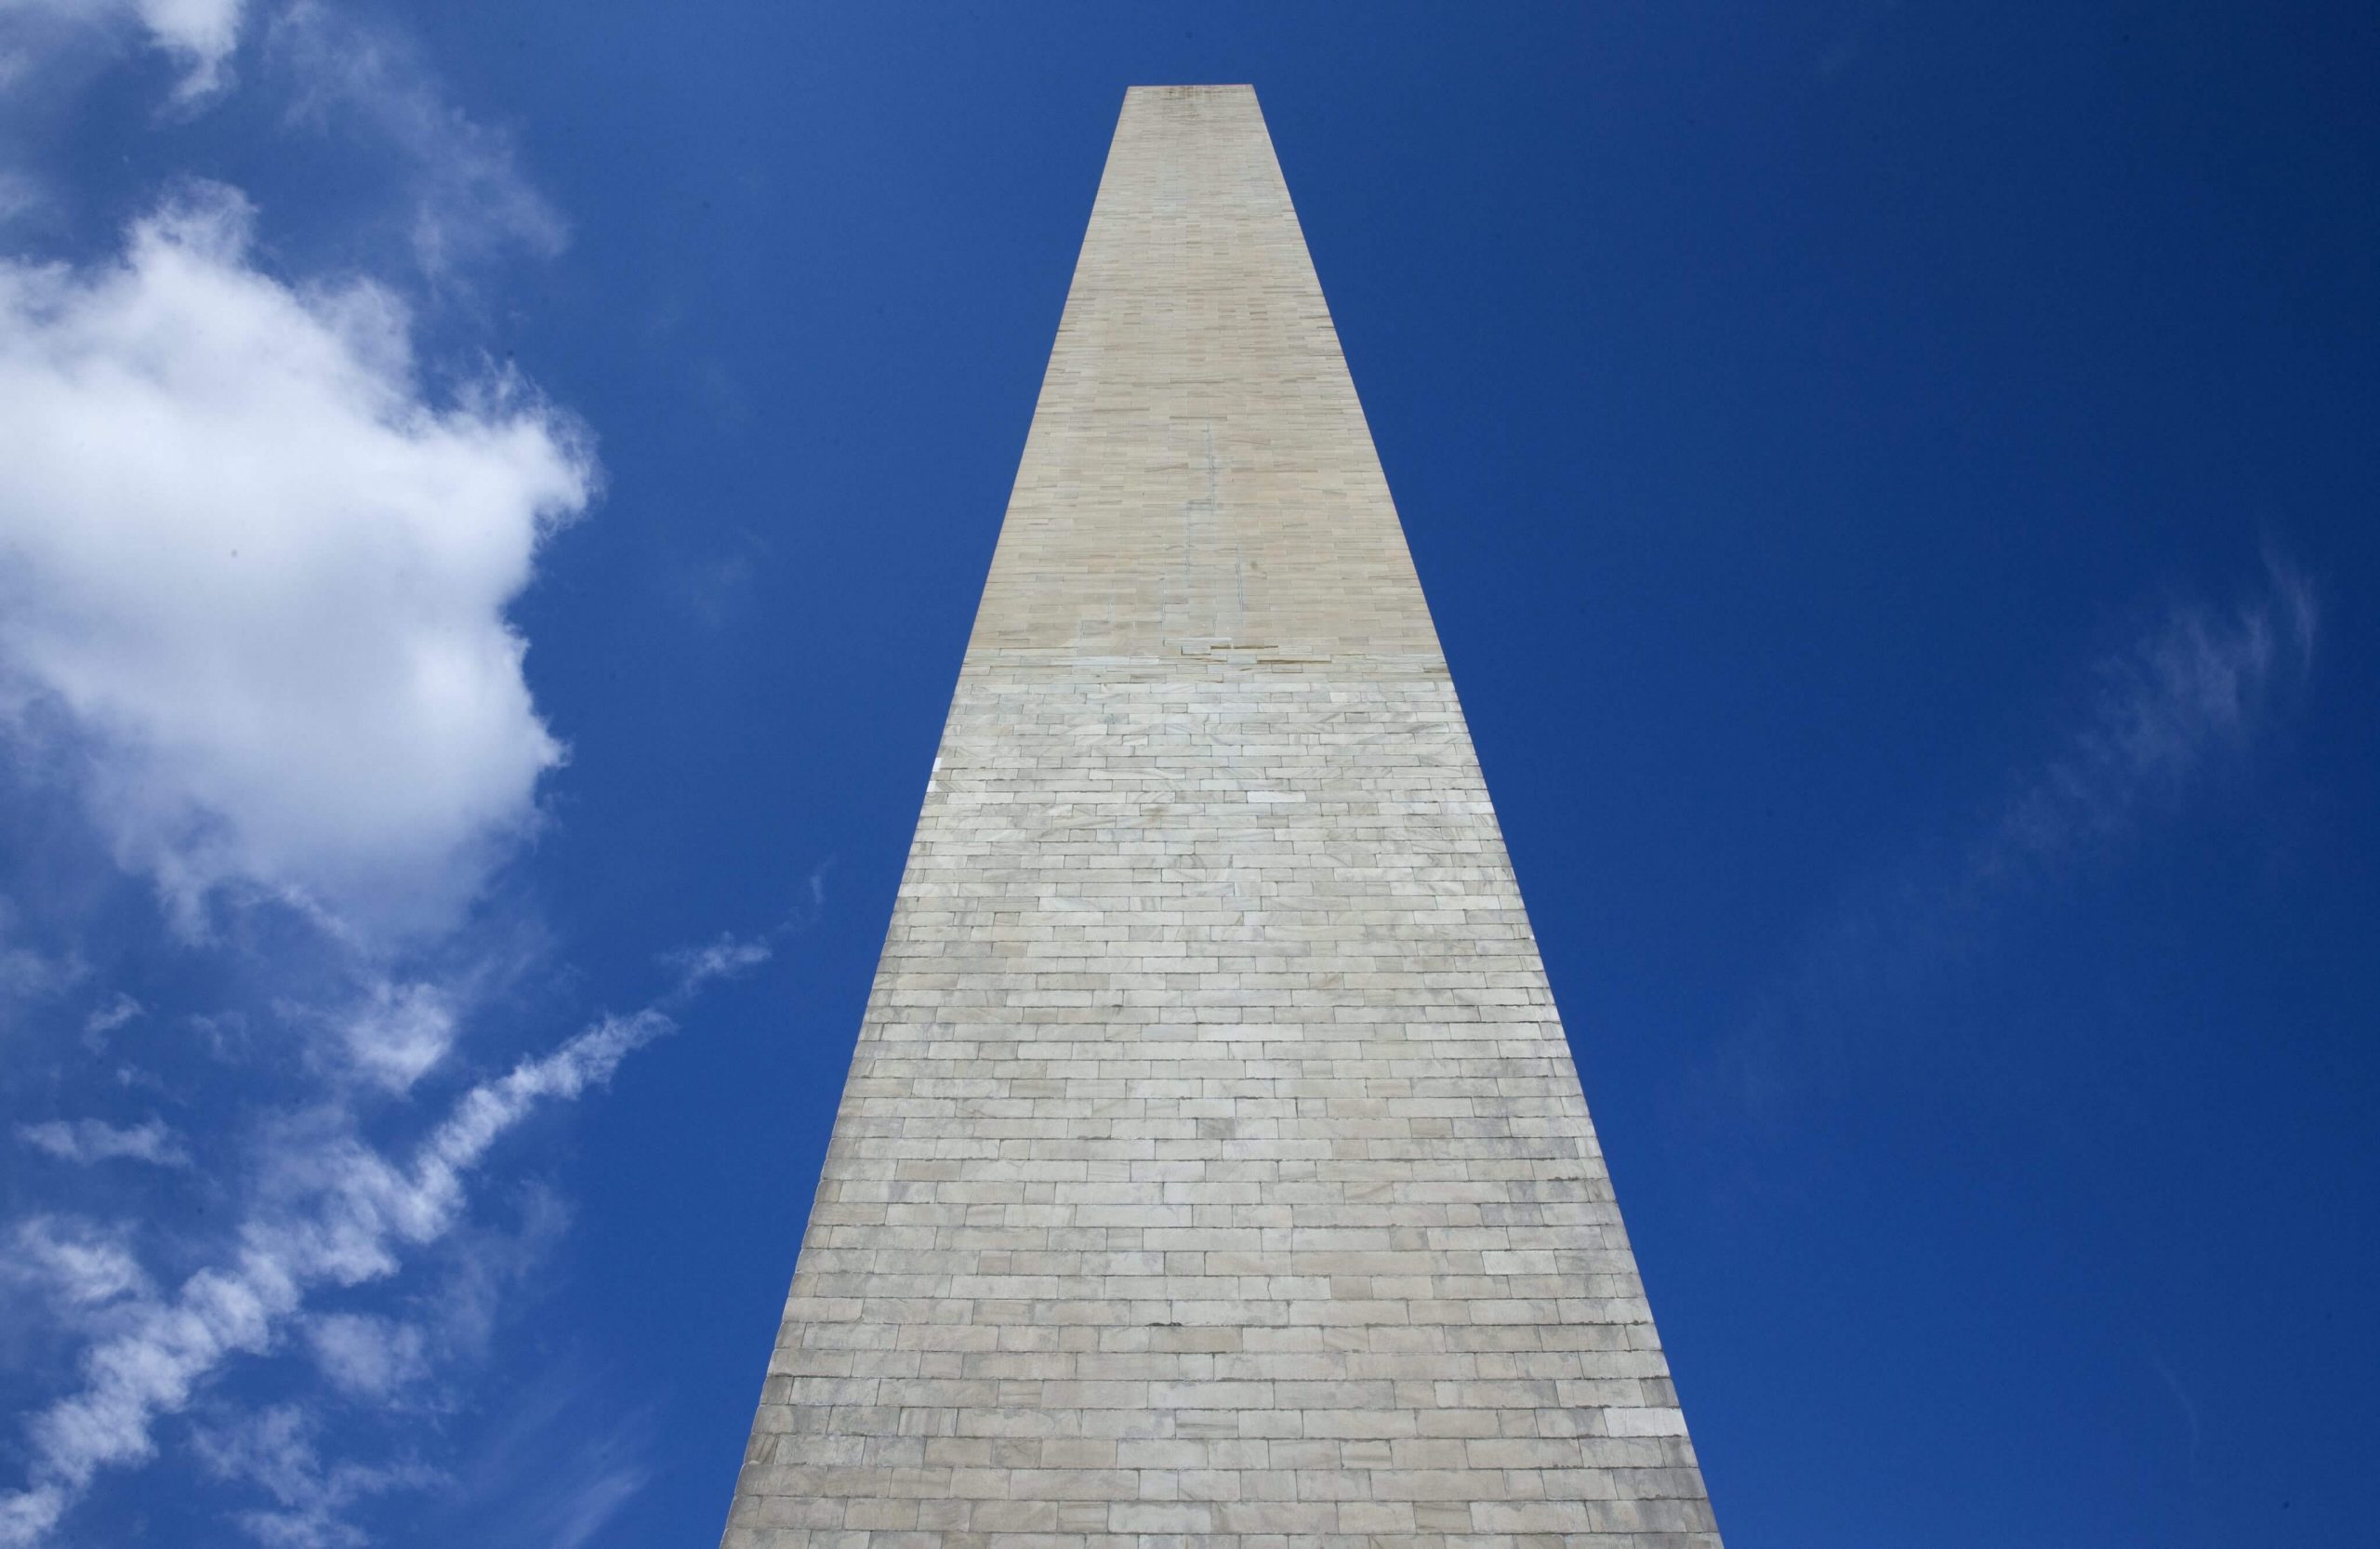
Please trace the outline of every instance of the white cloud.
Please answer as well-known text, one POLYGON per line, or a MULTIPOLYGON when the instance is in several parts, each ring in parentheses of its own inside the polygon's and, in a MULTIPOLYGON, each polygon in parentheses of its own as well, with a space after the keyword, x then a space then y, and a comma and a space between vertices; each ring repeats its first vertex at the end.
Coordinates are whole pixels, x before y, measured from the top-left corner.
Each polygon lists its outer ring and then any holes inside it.
MULTIPOLYGON (((0 741, 45 798, 78 804, 120 867, 153 884, 187 941, 238 946, 258 992, 248 1009, 157 1005, 158 1038, 190 1027, 214 1048, 208 1076, 240 1083, 262 1062, 312 1081, 311 1096, 239 1145, 241 1204, 215 1224, 178 1224, 176 1252, 210 1267, 160 1287, 142 1269, 133 1223, 102 1225, 52 1211, 0 1227, 0 1286, 82 1345, 76 1384, 26 1421, 22 1489, 0 1492, 0 1548, 45 1542, 100 1472, 151 1456, 167 1416, 187 1415, 201 1463, 267 1497, 235 1520, 261 1542, 308 1547, 357 1542, 348 1508, 428 1475, 323 1456, 310 1407, 244 1415, 237 1357, 295 1345, 312 1357, 315 1396, 379 1400, 481 1353, 509 1269, 468 1211, 490 1149, 531 1111, 598 1083, 701 984, 768 955, 727 939, 680 959, 672 991, 469 1091, 411 1151, 366 1144, 364 1126, 421 1126, 396 1102, 449 1060, 467 1011, 505 970, 483 947, 491 912, 470 907, 539 822, 538 788, 563 751, 536 713, 522 673, 525 643, 506 619, 550 532, 586 509, 597 476, 584 432, 506 370, 451 384, 416 364, 412 301, 444 322, 493 258, 559 253, 566 224, 525 179, 510 136, 457 111, 403 33, 312 0, 0 0, 0 143, 45 147, 105 73, 146 46, 173 60, 184 105, 254 70, 263 111, 331 140, 362 211, 350 244, 379 280, 298 281, 277 273, 241 194, 194 184, 131 225, 116 257, 66 265, 0 256, 0 741), (328 1291, 386 1279, 419 1256, 451 1273, 402 1320, 328 1301, 328 1291)), ((0 1000, 80 1017, 88 1053, 149 1008, 111 986, 59 1002, 88 973, 70 910, 47 910, 26 937, 0 899, 0 1000)), ((15 1127, 17 1143, 66 1162, 191 1165, 182 1139, 155 1119, 129 1127, 80 1118, 15 1127)), ((77 205, 64 169, 0 151, 0 223, 20 242, 62 236, 77 205)), ((612 1459, 559 1539, 591 1532, 642 1476, 612 1459)), ((189 1145, 213 1161, 224 1137, 192 1127, 189 1145)), ((154 1072, 124 1068, 118 1082, 165 1091, 154 1072)), ((218 1110, 178 1089, 192 1126, 218 1110)))
MULTIPOLYGON (((46 952, 9 940, 20 932, 20 911, 9 897, 0 894, 0 1017, 10 1012, 15 1004, 52 1000, 88 977, 88 965, 74 951, 46 952)), ((0 1032, 8 1030, 7 1021, 0 1021, 0 1032)))
POLYGON ((2054 865, 2086 844, 2122 835, 2145 802, 2174 800, 2218 754, 2246 745, 2285 687, 2302 681, 2312 665, 2320 612, 2309 581, 2284 561, 2268 555, 2266 585, 2227 615, 2196 604, 2176 606, 2121 650, 2096 664, 2094 695, 2084 718, 2059 753, 2024 781, 1977 857, 1977 874, 1990 878, 2021 864, 2054 865))
POLYGON ((215 890, 241 884, 281 895, 369 940, 447 926, 533 821, 536 783, 562 753, 535 711, 522 671, 525 642, 504 620, 546 533, 585 507, 595 476, 580 433, 509 376, 479 380, 441 404, 417 381, 402 303, 371 284, 301 291, 263 273, 250 256, 248 206, 231 191, 207 187, 135 225, 122 259, 86 271, 0 260, 0 705, 23 733, 33 705, 60 706, 88 743, 90 807, 125 863, 151 874, 192 929, 215 890))
POLYGON ((575 1549, 592 1540, 651 1479, 652 1415, 608 1401, 599 1382, 566 1358, 508 1390, 505 1413, 480 1436, 469 1467, 456 1481, 456 1508, 473 1522, 487 1543, 536 1544, 542 1549, 575 1549))
POLYGON ((522 173, 510 137, 469 117, 448 101, 432 71, 407 36, 319 0, 295 0, 270 31, 269 53, 287 73, 296 96, 297 121, 376 142, 393 153, 401 167, 401 192, 407 205, 406 232, 416 263, 433 281, 450 282, 508 249, 542 258, 558 256, 569 240, 567 222, 522 173))
POLYGON ((615 1432, 587 1460, 567 1493, 558 1494, 548 1505, 546 1527, 553 1549, 580 1549, 609 1523, 651 1480, 651 1470, 634 1453, 630 1434, 615 1432))
POLYGON ((189 1167, 190 1156, 162 1122, 154 1118, 136 1127, 119 1127, 96 1119, 59 1120, 19 1125, 15 1132, 22 1143, 60 1159, 84 1165, 114 1159, 131 1159, 166 1167, 189 1167))
POLYGON ((368 1079, 392 1091, 404 1091, 443 1059, 456 1035, 456 1020, 451 997, 438 986, 423 983, 399 985, 384 981, 372 986, 364 1001, 342 1019, 342 1039, 349 1060, 368 1079))
MULTIPOLYGON (((40 1214, 19 1223, 11 1235, 6 1272, 12 1278, 33 1283, 62 1311, 76 1313, 150 1294, 152 1286, 120 1231, 106 1229, 85 1221, 40 1214)), ((5 1503, 0 1503, 0 1519, 5 1519, 5 1503)))
POLYGON ((2156 821, 2182 811, 2228 768, 2246 768, 2310 680, 2320 631, 2320 603, 2309 579, 2280 554, 2268 553, 2263 576, 2228 610, 2196 600, 2177 600, 2136 626, 2122 643, 2089 665, 2082 704, 2054 722, 2049 752, 2010 773, 2010 799, 1973 831, 1913 848, 1895 865, 1863 875, 1808 922, 1805 941, 1786 973, 1765 986, 1747 1024, 1718 1042, 1705 1071, 1725 1130, 1782 1132, 1817 1093, 1844 1093, 1858 1083, 1906 1079, 1918 1068, 1945 1069, 1954 1036, 1972 1017, 1941 1014, 1949 989, 2000 947, 2008 913, 2064 887, 2085 864, 2156 837, 2156 821))
POLYGON ((186 71, 179 91, 184 97, 202 94, 220 85, 226 65, 236 46, 243 7, 242 0, 136 0, 134 7, 155 44, 175 57, 186 71))
POLYGON ((239 1526, 270 1549, 354 1549, 370 1542, 364 1534, 341 1519, 341 1514, 363 1499, 398 1489, 423 1488, 439 1480, 435 1471, 405 1463, 378 1466, 344 1463, 325 1467, 314 1444, 312 1417, 294 1405, 271 1408, 231 1424, 203 1429, 196 1434, 200 1459, 216 1476, 259 1485, 276 1503, 275 1509, 240 1513, 239 1526))
POLYGON ((0 946, 0 1004, 14 1000, 33 1000, 50 998, 87 977, 88 968, 75 956, 51 957, 25 947, 0 946))
POLYGON ((337 1389, 351 1395, 376 1398, 387 1397, 428 1373, 426 1338, 420 1327, 380 1317, 354 1314, 335 1314, 310 1318, 305 1333, 318 1366, 337 1389))
MULTIPOLYGON (((0 167, 0 232, 14 225, 40 208, 45 198, 41 186, 31 175, 17 169, 0 167)), ((6 90, 9 83, 7 57, 0 54, 0 90, 6 90)))
MULTIPOLYGON (((186 100, 205 95, 222 85, 238 40, 244 7, 243 0, 0 0, 0 18, 110 29, 139 25, 152 45, 168 55, 183 73, 176 95, 186 100)), ((21 44, 12 58, 22 61, 27 51, 21 44)))
MULTIPOLYGON (((86 1350, 82 1389, 34 1415, 30 1427, 34 1467, 27 1488, 0 1497, 0 1546, 15 1549, 42 1542, 101 1469, 142 1461, 153 1451, 155 1422, 188 1406, 198 1384, 233 1357, 268 1351, 320 1286, 356 1286, 395 1273, 403 1251, 434 1241, 455 1226, 466 1204, 465 1182, 496 1141, 541 1102, 571 1099, 608 1079, 627 1053, 674 1026, 660 1012, 603 1019, 549 1053, 468 1091, 403 1166, 392 1164, 350 1132, 281 1159, 283 1190, 243 1224, 230 1262, 193 1274, 170 1299, 140 1304, 124 1329, 86 1350)), ((95 1293, 129 1294, 138 1265, 92 1255, 89 1243, 66 1242, 67 1256, 95 1293)), ((266 1532, 294 1526, 259 1519, 266 1532)))
POLYGON ((674 999, 689 998, 713 980, 737 976, 770 960, 774 949, 763 939, 741 939, 726 934, 702 947, 666 954, 664 960, 681 975, 672 994, 674 999))
POLYGON ((95 1010, 86 1016, 84 1030, 86 1040, 94 1044, 104 1040, 107 1036, 144 1014, 146 1008, 129 994, 118 992, 107 1005, 95 1010))

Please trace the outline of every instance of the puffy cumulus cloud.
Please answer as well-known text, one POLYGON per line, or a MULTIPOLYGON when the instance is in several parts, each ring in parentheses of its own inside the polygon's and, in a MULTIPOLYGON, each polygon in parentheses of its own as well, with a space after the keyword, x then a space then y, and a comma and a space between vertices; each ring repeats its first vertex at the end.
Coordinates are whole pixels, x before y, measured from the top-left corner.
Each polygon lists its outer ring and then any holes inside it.
POLYGON ((379 286, 297 289, 261 271, 250 255, 251 209, 231 191, 204 186, 134 226, 121 258, 86 271, 0 260, 0 716, 19 731, 62 718, 86 763, 89 808, 124 863, 153 877, 187 928, 202 930, 207 898, 223 888, 255 888, 298 905, 359 940, 382 943, 451 924, 494 865, 535 822, 536 782, 563 754, 535 709, 522 671, 525 643, 504 618, 549 531, 586 507, 596 477, 583 433, 509 375, 492 374, 435 403, 415 371, 405 308, 379 286))

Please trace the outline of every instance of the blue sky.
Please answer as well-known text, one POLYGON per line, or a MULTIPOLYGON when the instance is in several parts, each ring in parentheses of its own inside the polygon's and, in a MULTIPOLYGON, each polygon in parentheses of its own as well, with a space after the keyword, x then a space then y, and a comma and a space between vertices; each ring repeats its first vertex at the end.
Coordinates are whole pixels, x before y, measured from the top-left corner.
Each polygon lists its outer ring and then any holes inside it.
POLYGON ((720 7, 279 0, 0 0, 0 1544, 708 1543, 718 1531, 933 746, 1124 86, 1255 82, 1461 690, 1727 1534, 1744 1545, 2362 1542, 2380 1400, 2380 29, 2349 6, 720 7))

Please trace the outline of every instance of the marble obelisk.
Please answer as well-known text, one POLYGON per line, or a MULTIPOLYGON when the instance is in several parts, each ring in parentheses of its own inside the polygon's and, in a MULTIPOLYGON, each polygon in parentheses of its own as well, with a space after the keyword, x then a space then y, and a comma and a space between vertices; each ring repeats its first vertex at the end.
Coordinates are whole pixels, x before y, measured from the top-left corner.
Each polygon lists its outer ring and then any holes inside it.
POLYGON ((1245 87, 1147 87, 1127 95, 932 772, 733 1504, 727 1549, 1155 1549, 1197 1542, 1276 1549, 1386 1545, 1712 1546, 1720 1542, 1588 1112, 1443 655, 1253 91, 1245 87))

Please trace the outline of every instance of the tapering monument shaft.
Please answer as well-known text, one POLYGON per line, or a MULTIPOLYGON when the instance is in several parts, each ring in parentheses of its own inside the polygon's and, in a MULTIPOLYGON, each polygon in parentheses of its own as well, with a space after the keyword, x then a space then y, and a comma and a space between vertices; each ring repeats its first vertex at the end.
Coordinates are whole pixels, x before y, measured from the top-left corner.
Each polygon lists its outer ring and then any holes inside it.
POLYGON ((1277 1549, 1376 1544, 1718 1545, 1703 1487, 1502 841, 1395 510, 1251 89, 1162 86, 1127 95, 910 854, 731 1515, 727 1549, 1080 1549, 1193 1538, 1277 1549))

